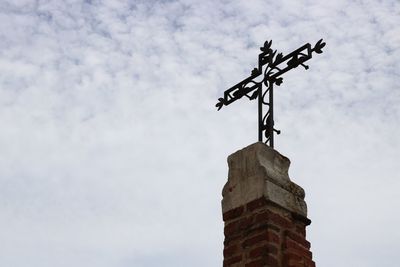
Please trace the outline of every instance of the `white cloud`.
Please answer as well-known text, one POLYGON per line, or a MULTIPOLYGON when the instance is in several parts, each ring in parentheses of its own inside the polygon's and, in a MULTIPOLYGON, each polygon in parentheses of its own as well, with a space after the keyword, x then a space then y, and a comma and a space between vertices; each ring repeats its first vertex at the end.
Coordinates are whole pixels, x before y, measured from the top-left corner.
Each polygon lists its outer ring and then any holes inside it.
POLYGON ((397 171, 400 146, 399 38, 399 4, 395 1, 378 2, 314 1, 200 1, 5 1, 0 10, 0 122, 0 205, 2 236, 0 266, 221 266, 223 233, 220 205, 221 191, 227 175, 226 156, 256 140, 256 103, 242 100, 216 113, 214 105, 223 91, 246 77, 257 63, 258 48, 267 39, 273 39, 273 47, 286 53, 307 42, 313 43, 322 38, 327 42, 325 52, 310 60, 310 70, 297 69, 285 74, 284 82, 276 92, 276 124, 283 132, 277 139, 277 149, 292 159, 291 178, 306 189, 310 215, 313 222, 308 231, 316 263, 322 266, 394 266, 399 248, 397 231, 399 202, 396 198, 400 178, 397 171))

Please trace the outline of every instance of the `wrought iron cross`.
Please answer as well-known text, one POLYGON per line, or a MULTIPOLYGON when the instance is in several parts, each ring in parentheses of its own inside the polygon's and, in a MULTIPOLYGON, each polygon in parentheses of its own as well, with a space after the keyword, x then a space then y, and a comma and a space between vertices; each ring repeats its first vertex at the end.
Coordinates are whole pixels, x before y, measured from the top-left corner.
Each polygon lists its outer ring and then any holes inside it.
POLYGON ((272 41, 266 41, 260 49, 262 51, 259 55, 258 60, 258 68, 254 68, 251 73, 251 76, 230 88, 224 92, 224 96, 218 99, 219 101, 216 105, 219 111, 224 105, 226 106, 245 96, 251 100, 258 98, 258 140, 274 148, 274 132, 280 135, 280 131, 274 128, 273 111, 273 84, 279 86, 283 81, 282 75, 288 71, 301 65, 307 70, 309 67, 303 63, 312 58, 312 53, 322 54, 322 48, 327 44, 321 39, 313 47, 308 43, 285 56, 271 49, 272 41), (268 111, 263 115, 263 105, 268 106, 268 111), (254 80, 262 74, 264 78, 260 81, 254 80), (263 93, 263 83, 266 88, 263 93), (265 98, 268 92, 268 101, 265 98), (265 142, 263 136, 265 137, 265 142))

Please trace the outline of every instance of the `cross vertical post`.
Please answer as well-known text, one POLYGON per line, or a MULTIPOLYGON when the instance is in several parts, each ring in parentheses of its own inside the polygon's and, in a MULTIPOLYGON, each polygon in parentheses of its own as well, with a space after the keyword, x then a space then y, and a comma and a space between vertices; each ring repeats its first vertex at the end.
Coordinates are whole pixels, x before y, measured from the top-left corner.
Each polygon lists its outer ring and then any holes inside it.
POLYGON ((268 129, 267 129, 269 137, 269 143, 270 147, 274 148, 274 123, 273 114, 274 116, 273 107, 273 84, 271 84, 269 88, 269 114, 267 118, 268 121, 267 125, 268 129))
POLYGON ((258 68, 254 68, 250 76, 224 92, 223 97, 219 98, 216 106, 219 110, 224 106, 226 106, 245 96, 251 100, 258 98, 258 141, 263 142, 273 148, 274 146, 274 132, 280 135, 280 131, 274 128, 273 94, 274 84, 279 86, 283 81, 282 75, 288 71, 301 65, 307 70, 309 66, 303 63, 312 58, 312 53, 322 54, 322 48, 327 44, 321 39, 313 47, 308 43, 304 45, 285 56, 281 53, 277 54, 277 50, 271 50, 272 41, 266 41, 260 49, 262 51, 259 56, 258 68), (263 74, 263 78, 259 83, 254 79, 263 74), (268 106, 268 110, 264 116, 263 112, 263 105, 268 106), (268 102, 264 101, 268 92, 268 102), (267 88, 263 93, 263 84, 267 88))
POLYGON ((258 92, 258 141, 261 142, 263 141, 262 132, 262 118, 263 120, 262 111, 262 104, 263 106, 262 99, 262 85, 259 85, 258 92))

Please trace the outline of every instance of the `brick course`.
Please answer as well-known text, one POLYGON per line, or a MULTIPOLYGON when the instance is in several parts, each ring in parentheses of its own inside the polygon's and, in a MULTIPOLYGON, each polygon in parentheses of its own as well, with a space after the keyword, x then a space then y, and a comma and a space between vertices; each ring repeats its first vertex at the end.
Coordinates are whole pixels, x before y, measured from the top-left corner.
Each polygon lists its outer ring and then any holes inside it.
POLYGON ((310 249, 310 244, 305 238, 305 228, 311 222, 306 218, 302 218, 283 208, 282 208, 262 197, 237 208, 228 211, 223 214, 225 225, 224 231, 225 237, 224 246, 224 267, 236 267, 240 266, 249 267, 315 267, 310 249))

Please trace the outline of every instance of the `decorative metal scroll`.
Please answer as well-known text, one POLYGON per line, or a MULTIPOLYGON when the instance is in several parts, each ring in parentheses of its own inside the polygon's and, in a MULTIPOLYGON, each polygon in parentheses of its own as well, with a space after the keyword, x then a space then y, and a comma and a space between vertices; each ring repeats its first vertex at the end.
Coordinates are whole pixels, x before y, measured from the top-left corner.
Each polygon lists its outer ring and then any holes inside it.
POLYGON ((273 87, 275 83, 278 87, 283 81, 281 75, 294 68, 301 66, 307 70, 309 67, 303 63, 312 58, 312 53, 322 54, 322 48, 327 44, 321 39, 313 47, 308 43, 285 56, 271 49, 272 41, 266 41, 260 49, 262 51, 259 55, 258 60, 258 68, 254 68, 251 73, 251 76, 230 88, 224 92, 224 96, 218 99, 219 101, 216 105, 219 111, 224 105, 226 106, 245 96, 250 100, 258 99, 258 140, 274 148, 274 132, 280 135, 280 131, 274 128, 273 111, 273 87), (263 115, 263 105, 268 106, 268 111, 263 115), (263 74, 263 79, 260 81, 254 80, 263 74), (263 92, 263 84, 266 88, 263 92), (266 98, 268 92, 268 100, 266 98))

